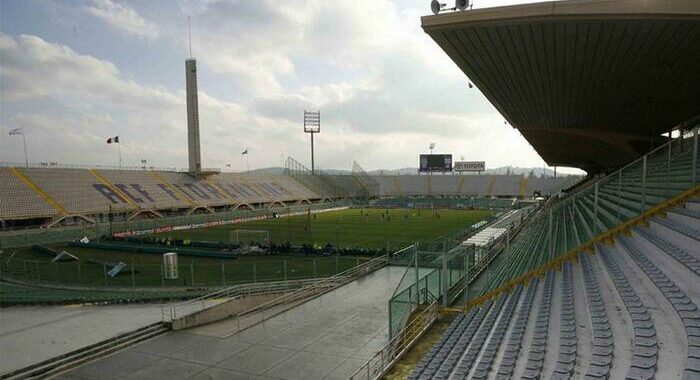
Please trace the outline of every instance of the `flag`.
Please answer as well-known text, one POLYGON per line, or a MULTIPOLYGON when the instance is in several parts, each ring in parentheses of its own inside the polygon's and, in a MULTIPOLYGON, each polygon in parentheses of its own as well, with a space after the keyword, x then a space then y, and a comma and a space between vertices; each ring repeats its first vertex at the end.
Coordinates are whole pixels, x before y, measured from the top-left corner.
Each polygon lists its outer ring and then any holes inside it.
POLYGON ((108 143, 106 144, 119 143, 119 136, 114 136, 116 137, 109 137, 106 142, 108 143))
POLYGON ((13 129, 9 131, 9 135, 18 135, 23 134, 22 128, 20 127, 13 129))
POLYGON ((248 154, 248 150, 247 149, 245 150, 240 154, 244 155, 248 154))

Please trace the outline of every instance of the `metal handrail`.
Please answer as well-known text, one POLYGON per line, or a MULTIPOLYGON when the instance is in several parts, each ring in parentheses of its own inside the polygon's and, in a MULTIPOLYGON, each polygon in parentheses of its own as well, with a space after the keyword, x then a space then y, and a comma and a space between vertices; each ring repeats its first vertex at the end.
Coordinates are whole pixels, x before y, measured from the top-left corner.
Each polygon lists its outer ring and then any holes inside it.
POLYGON ((353 373, 349 378, 351 380, 373 380, 381 378, 397 361, 405 355, 408 351, 433 324, 438 318, 438 300, 434 299, 425 309, 420 312, 378 352, 353 373))
POLYGON ((103 165, 89 165, 71 164, 43 163, 28 163, 6 162, 0 162, 0 167, 36 168, 51 169, 92 169, 115 170, 134 170, 141 171, 148 170, 177 172, 180 169, 173 167, 138 166, 125 166, 103 165))
POLYGON ((243 284, 216 291, 200 297, 170 306, 170 321, 178 318, 182 318, 187 315, 206 309, 206 300, 217 298, 237 299, 243 295, 256 294, 271 294, 286 290, 294 289, 293 285, 300 285, 295 291, 288 293, 250 309, 236 315, 236 317, 253 311, 265 309, 280 304, 289 300, 299 299, 302 296, 306 296, 309 291, 313 292, 339 286, 357 278, 361 271, 373 270, 387 263, 387 258, 383 256, 371 260, 332 276, 319 279, 313 279, 264 283, 243 284), (197 303, 201 303, 201 308, 192 311, 188 314, 182 316, 178 316, 178 309, 184 309, 189 306, 197 303), (252 291, 261 289, 264 291, 252 291))
MULTIPOLYGON (((600 182, 613 176, 617 175, 624 170, 635 164, 637 164, 643 161, 645 157, 649 157, 658 151, 663 148, 667 148, 672 143, 680 138, 684 137, 684 134, 674 139, 671 139, 665 143, 653 149, 637 159, 631 162, 609 174, 600 178, 592 183, 600 182)), ((686 131, 685 138, 689 137, 699 132, 700 130, 700 125, 686 131)))
POLYGON ((199 303, 203 305, 202 309, 205 309, 204 305, 207 300, 223 298, 234 299, 239 298, 243 295, 251 295, 275 293, 281 291, 304 285, 318 281, 317 279, 302 279, 298 280, 278 281, 240 284, 223 289, 195 298, 172 305, 170 305, 170 320, 177 318, 177 309, 184 309, 191 305, 199 303))

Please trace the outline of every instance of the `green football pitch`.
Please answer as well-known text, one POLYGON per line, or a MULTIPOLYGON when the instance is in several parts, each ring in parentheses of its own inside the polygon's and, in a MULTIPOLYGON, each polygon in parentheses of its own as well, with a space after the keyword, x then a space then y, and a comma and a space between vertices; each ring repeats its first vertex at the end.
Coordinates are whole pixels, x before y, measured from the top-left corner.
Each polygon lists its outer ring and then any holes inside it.
POLYGON ((484 210, 378 209, 350 209, 291 216, 281 215, 277 218, 220 226, 170 232, 160 235, 180 239, 232 242, 237 240, 236 235, 249 237, 251 239, 261 239, 266 233, 248 233, 247 230, 260 230, 269 232, 270 241, 274 243, 290 243, 294 245, 308 244, 323 245, 329 243, 338 247, 382 248, 387 246, 387 241, 396 243, 434 240, 452 234, 492 215, 493 211, 484 210))
MULTIPOLYGON (((245 256, 232 260, 183 256, 179 258, 181 272, 179 280, 162 280, 162 255, 139 252, 125 252, 103 249, 71 247, 65 244, 56 244, 51 247, 59 251, 66 250, 79 257, 81 261, 50 263, 51 257, 29 248, 8 252, 7 260, 0 260, 0 270, 22 281, 29 282, 101 287, 123 287, 218 286, 260 281, 272 281, 330 276, 348 269, 370 259, 358 256, 315 256, 281 255, 245 256), (100 262, 125 262, 130 266, 124 275, 114 278, 109 277, 100 262)), ((272 242, 280 243, 324 245, 330 243, 337 247, 385 248, 388 244, 392 248, 402 247, 416 241, 430 241, 452 234, 492 215, 493 211, 477 210, 380 209, 349 209, 291 216, 219 226, 165 233, 156 236, 184 239, 231 242, 236 230, 264 230, 272 242)), ((253 238, 262 236, 254 234, 247 235, 253 238)))

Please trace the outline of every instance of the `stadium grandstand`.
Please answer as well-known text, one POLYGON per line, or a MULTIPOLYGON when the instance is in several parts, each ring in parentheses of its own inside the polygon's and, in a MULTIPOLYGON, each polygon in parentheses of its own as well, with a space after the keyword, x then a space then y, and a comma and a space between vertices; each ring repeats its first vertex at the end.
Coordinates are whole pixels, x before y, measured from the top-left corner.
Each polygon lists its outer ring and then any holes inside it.
POLYGON ((0 192, 4 201, 0 210, 0 219, 4 231, 20 227, 84 225, 107 222, 109 214, 116 220, 156 219, 195 213, 210 213, 242 207, 251 209, 315 203, 343 199, 365 198, 430 197, 524 198, 534 193, 553 194, 571 184, 578 177, 539 178, 511 175, 450 175, 434 176, 412 175, 390 176, 378 175, 368 176, 378 185, 373 188, 361 184, 355 175, 327 174, 312 176, 307 173, 284 174, 218 173, 194 178, 186 172, 155 170, 121 170, 117 169, 3 166, 0 170, 0 192))
POLYGON ((549 165, 583 169, 587 176, 544 176, 453 172, 401 175, 369 174, 355 161, 349 174, 311 169, 289 156, 283 171, 230 173, 201 168, 195 60, 186 60, 189 169, 36 166, 17 164, 0 164, 0 302, 11 317, 10 331, 0 334, 5 346, 0 364, 0 379, 233 378, 282 379, 700 379, 700 78, 700 2, 693 0, 566 0, 472 9, 469 1, 455 1, 454 8, 432 0, 432 14, 419 19, 423 30, 509 123, 549 165), (72 305, 58 311, 45 304, 72 305), (71 326, 72 312, 84 319, 71 326), (13 305, 42 305, 23 309, 13 305))
MULTIPOLYGON (((549 2, 437 14, 422 18, 422 27, 548 163, 583 168, 590 178, 544 204, 510 243, 469 286, 463 301, 449 326, 404 374, 410 379, 537 379, 541 378, 630 379, 700 379, 700 294, 697 287, 700 258, 700 221, 698 128, 698 69, 693 67, 700 54, 700 6, 694 1, 579 1, 549 2)), ((366 378, 359 370, 353 378, 366 378)))

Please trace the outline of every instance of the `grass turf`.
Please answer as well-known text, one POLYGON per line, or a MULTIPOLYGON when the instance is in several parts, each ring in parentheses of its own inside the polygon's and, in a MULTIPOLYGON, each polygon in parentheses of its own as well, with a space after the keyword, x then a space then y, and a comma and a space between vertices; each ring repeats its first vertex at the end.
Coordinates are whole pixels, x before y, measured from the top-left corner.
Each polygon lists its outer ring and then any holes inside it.
MULTIPOLYGON (((58 251, 66 250, 79 257, 81 261, 51 264, 50 256, 35 252, 28 248, 7 252, 0 259, 3 273, 17 279, 32 282, 103 287, 218 286, 257 281, 270 281, 330 276, 348 269, 368 259, 351 257, 246 256, 233 260, 225 260, 179 256, 180 278, 176 280, 162 280, 161 269, 162 256, 158 254, 135 253, 85 248, 68 247, 65 243, 51 246, 58 251), (87 263, 91 260, 101 262, 123 262, 130 265, 125 274, 114 278, 105 275, 102 265, 87 263)), ((343 247, 384 248, 389 240, 394 248, 416 241, 427 241, 451 234, 491 215, 492 211, 472 210, 359 209, 350 209, 300 216, 285 217, 230 225, 178 231, 159 235, 183 239, 219 241, 230 241, 233 229, 269 230, 271 242, 299 245, 303 243, 321 245, 328 243, 343 247)))
MULTIPOLYGON (((324 245, 330 243, 338 247, 382 248, 387 246, 387 241, 411 243, 417 241, 429 241, 444 237, 471 225, 492 215, 494 211, 482 210, 474 210, 384 209, 349 209, 344 210, 277 218, 238 224, 169 232, 162 234, 171 238, 228 242, 234 240, 234 230, 268 230, 271 242, 280 243, 324 245)), ((256 234, 248 234, 255 239, 256 234)))

